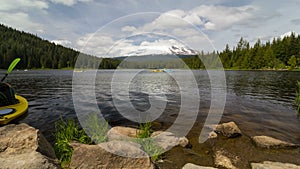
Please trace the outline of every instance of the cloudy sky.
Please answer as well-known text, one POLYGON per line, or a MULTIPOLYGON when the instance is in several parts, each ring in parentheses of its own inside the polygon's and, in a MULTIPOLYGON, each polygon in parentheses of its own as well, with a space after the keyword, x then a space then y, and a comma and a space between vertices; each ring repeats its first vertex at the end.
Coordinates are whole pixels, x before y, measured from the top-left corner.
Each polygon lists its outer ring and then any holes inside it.
POLYGON ((300 0, 294 0, 186 0, 154 0, 150 1, 144 0, 52 0, 1 0, 0 11, 0 22, 8 26, 34 34, 50 41, 74 48, 81 51, 99 56, 115 56, 137 54, 144 54, 166 52, 172 45, 183 46, 194 49, 208 51, 225 49, 224 48, 227 43, 232 48, 242 36, 252 44, 259 38, 264 41, 274 38, 291 31, 300 33, 300 0))

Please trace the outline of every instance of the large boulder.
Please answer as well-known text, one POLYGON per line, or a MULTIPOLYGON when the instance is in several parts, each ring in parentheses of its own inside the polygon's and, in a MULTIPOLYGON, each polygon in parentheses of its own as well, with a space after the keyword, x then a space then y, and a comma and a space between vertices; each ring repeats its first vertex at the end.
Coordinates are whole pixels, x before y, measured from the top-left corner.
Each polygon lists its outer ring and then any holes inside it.
POLYGON ((251 165, 252 169, 300 169, 300 166, 298 165, 288 163, 274 162, 269 161, 265 161, 262 163, 251 163, 251 165))
POLYGON ((182 169, 216 169, 218 168, 203 166, 201 166, 190 163, 188 163, 184 165, 182 169))
POLYGON ((238 127, 234 122, 230 122, 226 123, 223 123, 216 126, 215 131, 217 133, 221 133, 223 136, 231 138, 237 137, 242 135, 241 131, 238 127))
POLYGON ((0 168, 4 166, 8 169, 18 169, 16 168, 25 169, 51 169, 60 168, 53 149, 52 147, 38 130, 26 124, 23 123, 18 125, 12 124, 4 126, 0 128, 0 168))
POLYGON ((71 145, 74 149, 70 165, 70 168, 83 169, 130 169, 134 168, 153 169, 155 168, 153 164, 150 159, 145 152, 140 149, 140 145, 131 142, 125 141, 111 141, 109 142, 101 143, 97 145, 88 145, 77 143, 72 143, 71 145))
POLYGON ((284 141, 267 136, 255 136, 253 137, 252 138, 253 142, 259 147, 264 148, 292 148, 299 147, 299 145, 298 145, 284 141))
POLYGON ((151 134, 151 138, 153 138, 153 139, 157 145, 166 150, 168 150, 173 147, 178 146, 185 147, 189 145, 189 140, 185 137, 179 137, 174 134, 175 133, 160 131, 156 131, 151 134))
POLYGON ((112 128, 107 132, 107 137, 109 141, 116 140, 128 140, 136 138, 138 133, 141 131, 138 129, 127 127, 117 126, 112 128))

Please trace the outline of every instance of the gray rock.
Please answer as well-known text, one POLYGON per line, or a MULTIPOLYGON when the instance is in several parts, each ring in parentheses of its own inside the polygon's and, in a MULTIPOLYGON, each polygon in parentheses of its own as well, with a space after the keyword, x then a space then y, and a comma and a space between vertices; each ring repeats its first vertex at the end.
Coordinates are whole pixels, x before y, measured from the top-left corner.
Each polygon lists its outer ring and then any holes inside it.
POLYGON ((19 168, 26 169, 49 169, 60 168, 58 164, 58 160, 56 159, 54 151, 52 147, 38 130, 26 124, 23 123, 18 125, 12 124, 4 126, 0 128, 0 164, 6 164, 4 165, 0 165, 0 168, 15 169, 19 168))
POLYGON ((74 149, 71 161, 70 168, 83 169, 130 169, 134 168, 153 169, 155 168, 153 164, 150 159, 145 152, 140 149, 140 145, 126 141, 110 141, 112 142, 101 143, 97 145, 88 145, 77 143, 72 143, 71 145, 74 149), (131 157, 125 157, 129 155, 131 157))
POLYGON ((238 127, 234 122, 227 122, 229 123, 224 123, 217 125, 216 129, 215 127, 215 132, 220 133, 224 136, 227 137, 232 138, 237 137, 242 135, 241 131, 238 127))
POLYGON ((166 150, 168 150, 173 147, 178 146, 187 147, 185 146, 189 145, 189 140, 185 137, 179 137, 174 134, 175 133, 160 131, 155 131, 157 132, 153 132, 151 136, 154 140, 156 144, 166 150))
POLYGON ((236 168, 232 163, 231 159, 224 154, 226 153, 222 150, 218 150, 217 152, 216 150, 214 162, 217 167, 221 167, 229 169, 236 169, 236 168))
POLYGON ((116 140, 129 140, 134 139, 138 136, 137 135, 141 130, 133 128, 127 127, 118 126, 111 128, 107 133, 107 137, 109 141, 116 140))
POLYGON ((269 161, 265 161, 262 163, 251 163, 251 165, 252 169, 300 169, 300 166, 298 165, 288 163, 274 162, 269 161))
POLYGON ((200 166, 190 163, 188 163, 184 165, 182 169, 218 169, 213 167, 200 166))
POLYGON ((252 138, 252 139, 257 146, 263 148, 292 148, 300 146, 295 144, 294 144, 284 141, 267 136, 255 136, 253 137, 252 138))

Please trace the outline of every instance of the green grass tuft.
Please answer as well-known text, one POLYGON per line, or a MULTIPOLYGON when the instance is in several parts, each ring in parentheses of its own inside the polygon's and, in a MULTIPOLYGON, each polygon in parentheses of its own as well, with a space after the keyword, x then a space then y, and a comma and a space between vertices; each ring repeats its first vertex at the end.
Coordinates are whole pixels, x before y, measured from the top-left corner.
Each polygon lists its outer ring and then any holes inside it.
POLYGON ((63 168, 69 164, 73 153, 73 148, 69 145, 71 141, 76 141, 80 143, 87 144, 91 144, 104 142, 108 139, 107 138, 108 123, 105 121, 104 122, 100 121, 96 113, 87 116, 85 123, 87 125, 85 129, 85 130, 79 128, 79 126, 75 124, 74 120, 72 119, 67 119, 66 121, 61 118, 61 120, 56 122, 55 126, 56 130, 55 136, 56 140, 55 145, 54 143, 54 148, 56 155, 60 162, 63 168), (87 134, 88 132, 89 136, 87 134))
POLYGON ((162 159, 162 154, 164 151, 164 149, 157 145, 153 139, 153 138, 150 137, 153 131, 151 130, 152 124, 151 122, 147 122, 145 123, 140 123, 139 126, 140 132, 137 133, 137 140, 136 142, 140 144, 143 148, 146 153, 151 156, 151 160, 155 162, 156 161, 160 159, 162 159))
POLYGON ((97 144, 107 141, 108 123, 107 121, 103 120, 99 120, 99 119, 96 113, 90 115, 86 118, 86 122, 84 123, 88 126, 85 129, 86 133, 91 137, 92 141, 96 143, 97 144))
POLYGON ((76 141, 82 143, 89 144, 91 143, 91 139, 87 136, 85 132, 76 125, 73 119, 67 119, 65 122, 61 117, 61 120, 55 123, 56 132, 55 135, 56 141, 54 145, 54 149, 57 156, 61 164, 65 164, 70 162, 72 156, 73 150, 71 146, 69 145, 71 141, 76 141))

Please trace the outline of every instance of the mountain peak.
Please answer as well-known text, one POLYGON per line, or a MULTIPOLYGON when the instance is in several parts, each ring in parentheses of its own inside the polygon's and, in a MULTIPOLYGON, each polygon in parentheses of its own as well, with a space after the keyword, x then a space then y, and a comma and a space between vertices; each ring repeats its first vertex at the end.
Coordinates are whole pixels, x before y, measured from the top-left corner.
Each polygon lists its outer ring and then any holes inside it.
POLYGON ((283 38, 291 36, 293 33, 297 36, 298 36, 297 32, 296 34, 295 31, 290 31, 285 33, 281 35, 280 34, 280 39, 284 39, 283 38))
POLYGON ((180 55, 195 55, 199 54, 199 52, 195 50, 187 48, 186 47, 173 45, 173 47, 172 45, 169 49, 171 53, 171 54, 180 55))

